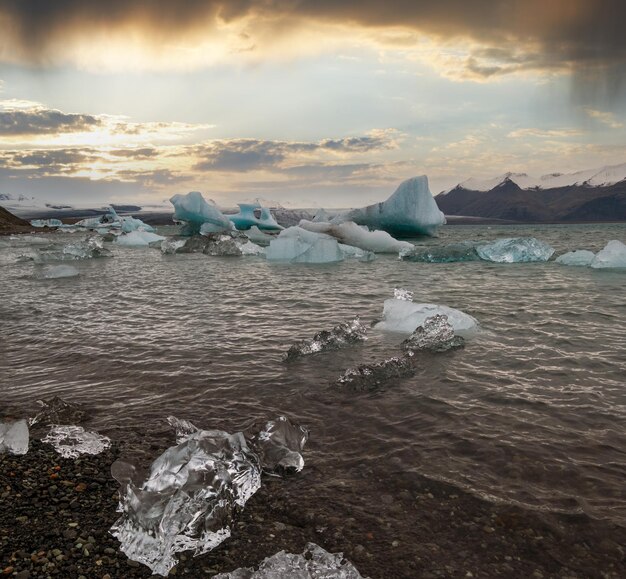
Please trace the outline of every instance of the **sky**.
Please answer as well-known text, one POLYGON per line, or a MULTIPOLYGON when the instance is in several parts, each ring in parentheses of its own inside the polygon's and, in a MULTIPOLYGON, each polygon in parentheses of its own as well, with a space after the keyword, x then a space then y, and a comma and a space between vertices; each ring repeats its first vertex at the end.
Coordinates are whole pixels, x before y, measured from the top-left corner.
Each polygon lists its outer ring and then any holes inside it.
POLYGON ((509 171, 538 175, 599 167, 626 162, 626 3, 619 0, 179 0, 0 0, 0 193, 31 195, 47 201, 94 205, 112 202, 142 204, 165 201, 174 194, 197 190, 225 207, 257 198, 290 207, 349 207, 384 200, 403 179, 426 173, 434 194, 470 177, 487 179, 509 171))

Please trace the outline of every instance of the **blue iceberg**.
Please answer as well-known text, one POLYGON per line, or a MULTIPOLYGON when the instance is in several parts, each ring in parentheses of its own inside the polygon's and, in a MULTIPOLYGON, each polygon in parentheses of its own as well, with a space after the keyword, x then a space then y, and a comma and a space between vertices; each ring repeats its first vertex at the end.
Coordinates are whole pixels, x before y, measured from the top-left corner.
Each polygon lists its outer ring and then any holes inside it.
POLYGON ((340 223, 347 221, 352 221, 359 225, 365 225, 371 228, 385 231, 391 234, 406 237, 423 235, 432 236, 436 235, 439 227, 446 223, 445 216, 439 209, 429 188, 427 176, 423 175, 404 181, 386 201, 358 209, 354 209, 337 215, 331 222, 340 223))
POLYGON ((62 227, 63 223, 58 219, 52 218, 50 219, 35 219, 30 221, 31 226, 39 228, 50 227, 62 227))
POLYGON ((238 203, 240 209, 239 213, 226 216, 235 226, 239 230, 248 230, 255 225, 260 231, 277 231, 283 229, 276 221, 268 208, 263 207, 258 203, 250 204, 238 203))
POLYGON ((290 263, 305 263, 312 264, 333 263, 343 261, 344 255, 339 244, 336 239, 330 236, 313 232, 297 227, 291 227, 282 231, 276 239, 272 240, 266 251, 267 261, 290 263))
POLYGON ((191 235, 202 232, 203 234, 224 232, 232 230, 232 225, 228 218, 224 216, 214 203, 205 200, 200 192, 194 191, 185 195, 177 194, 170 198, 170 202, 174 205, 174 220, 185 222, 184 234, 191 235))
POLYGON ((520 238, 509 238, 499 239, 493 242, 478 246, 476 250, 480 258, 487 261, 502 263, 542 262, 548 260, 553 254, 555 250, 548 244, 532 237, 522 237, 520 238))

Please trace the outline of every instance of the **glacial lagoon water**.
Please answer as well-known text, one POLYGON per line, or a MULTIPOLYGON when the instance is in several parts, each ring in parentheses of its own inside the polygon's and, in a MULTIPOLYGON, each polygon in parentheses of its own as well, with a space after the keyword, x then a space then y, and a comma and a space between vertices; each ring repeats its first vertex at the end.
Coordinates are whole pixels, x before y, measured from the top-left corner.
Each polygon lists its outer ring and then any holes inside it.
MULTIPOLYGON (((79 277, 40 280, 33 276, 42 266, 16 260, 30 245, 0 238, 0 377, 2 410, 24 418, 37 412, 36 400, 56 395, 85 406, 91 413, 84 427, 144 449, 173 439, 165 417, 174 415, 204 427, 235 432, 282 413, 310 429, 305 468, 321 474, 315 482, 329 489, 346 484, 367 494, 374 478, 380 483, 407 472, 446 481, 487 498, 554 512, 582 513, 626 526, 626 271, 602 271, 554 263, 504 264, 477 262, 430 264, 399 261, 395 255, 380 255, 372 262, 347 261, 330 265, 277 265, 258 257, 224 258, 201 255, 162 255, 159 250, 108 245, 114 257, 74 261, 79 277), (336 387, 337 378, 350 366, 376 362, 399 354, 403 336, 370 329, 367 340, 341 350, 311 355, 286 363, 281 358, 293 343, 358 316, 368 325, 381 317, 383 301, 393 296, 394 287, 412 290, 416 301, 454 306, 478 319, 484 331, 460 349, 444 353, 421 353, 415 376, 388 383, 378 391, 360 394, 336 387)), ((555 256, 576 249, 600 250, 611 238, 626 242, 626 225, 513 226, 445 226, 437 239, 412 240, 424 246, 520 236, 535 236, 556 248, 555 256)), ((73 240, 74 236, 63 233, 49 238, 73 240)), ((158 228, 161 234, 173 234, 174 228, 158 228)))

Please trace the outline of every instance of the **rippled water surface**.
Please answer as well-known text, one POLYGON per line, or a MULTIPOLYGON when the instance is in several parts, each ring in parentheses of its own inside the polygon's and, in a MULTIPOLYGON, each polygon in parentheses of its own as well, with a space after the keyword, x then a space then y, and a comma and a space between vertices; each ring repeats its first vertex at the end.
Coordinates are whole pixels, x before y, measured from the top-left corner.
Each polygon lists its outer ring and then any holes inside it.
MULTIPOLYGON (((283 412, 312 430, 306 463, 340 484, 367 485, 357 474, 369 466, 391 478, 399 471, 410 471, 450 482, 490 498, 553 511, 578 512, 626 524, 626 272, 593 270, 554 264, 493 264, 482 262, 431 264, 401 262, 393 256, 380 256, 372 263, 350 261, 330 266, 274 265, 258 258, 221 258, 198 255, 163 256, 157 249, 113 248, 114 258, 73 262, 81 274, 77 279, 37 280, 31 277, 38 266, 15 261, 30 246, 0 238, 0 374, 2 402, 15 413, 33 414, 36 400, 56 394, 94 410, 89 426, 111 436, 144 444, 167 433, 163 418, 172 414, 204 426, 234 430, 283 412), (280 358, 292 343, 357 315, 367 322, 377 319, 396 286, 415 291, 415 301, 446 304, 477 317, 485 331, 457 352, 421 355, 417 374, 371 394, 355 394, 332 386, 345 368, 395 355, 404 336, 371 331, 365 344, 284 364, 280 358)), ((559 253, 579 248, 600 250, 610 238, 626 241, 625 225, 577 226, 446 226, 438 239, 414 241, 426 245, 527 235, 549 242, 559 253)))

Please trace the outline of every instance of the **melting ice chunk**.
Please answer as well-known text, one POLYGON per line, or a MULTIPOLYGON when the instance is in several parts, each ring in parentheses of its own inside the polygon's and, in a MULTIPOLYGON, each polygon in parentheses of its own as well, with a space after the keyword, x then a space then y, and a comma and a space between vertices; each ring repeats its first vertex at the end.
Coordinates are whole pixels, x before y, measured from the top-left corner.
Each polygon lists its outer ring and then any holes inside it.
MULTIPOLYGON (((261 463, 254 447, 249 446, 242 432, 231 434, 217 430, 194 430, 195 426, 189 422, 170 418, 169 422, 175 426, 180 443, 169 448, 153 462, 148 477, 140 481, 133 466, 117 460, 112 467, 112 473, 121 485, 119 511, 123 514, 111 529, 111 533, 120 540, 122 551, 130 558, 146 565, 154 572, 165 576, 176 563, 176 553, 187 550, 194 550, 196 555, 210 551, 230 536, 230 525, 237 508, 243 507, 248 500, 261 486, 261 463)), ((268 467, 274 468, 284 461, 292 464, 293 458, 290 452, 299 453, 305 441, 294 433, 299 429, 283 418, 279 418, 253 437, 260 447, 258 452, 268 456, 268 467), (279 451, 284 445, 287 451, 279 451)))
POLYGON ((384 231, 370 231, 364 226, 360 226, 355 223, 350 221, 334 224, 335 223, 314 222, 305 220, 301 220, 298 226, 309 231, 330 235, 339 241, 340 243, 376 253, 397 253, 401 251, 409 251, 414 248, 414 244, 404 241, 400 241, 394 238, 388 233, 384 231))
POLYGON ((596 269, 605 268, 626 268, 626 245, 618 240, 613 240, 608 242, 606 246, 596 255, 591 263, 591 267, 596 269))
POLYGON ((577 250, 563 254, 556 258, 555 262, 560 264, 574 266, 589 266, 595 257, 593 252, 586 250, 577 250))
POLYGON ((272 240, 266 254, 268 261, 272 261, 292 263, 307 263, 311 264, 332 263, 342 261, 344 257, 337 240, 330 236, 313 232, 297 227, 291 227, 282 231, 276 239, 272 240))
POLYGON ((394 299, 401 300, 411 302, 413 302, 414 292, 400 288, 394 288, 394 299))
POLYGON ((345 322, 337 325, 329 331, 324 330, 315 334, 312 339, 304 340, 296 343, 290 347, 285 356, 285 360, 289 361, 304 356, 320 352, 335 350, 348 345, 366 340, 367 327, 362 324, 358 316, 350 322, 345 322))
POLYGON ((336 383, 337 386, 343 387, 355 392, 364 392, 376 390, 392 379, 399 379, 412 376, 415 372, 411 357, 408 354, 403 356, 390 358, 377 363, 361 365, 356 367, 347 369, 338 379, 336 383))
POLYGON ((397 189, 386 201, 358 209, 354 209, 340 214, 331 221, 337 223, 348 221, 353 221, 359 225, 365 225, 374 229, 386 231, 392 234, 403 236, 426 235, 432 236, 436 235, 438 228, 446 222, 444 214, 440 211, 429 188, 427 177, 424 175, 407 180, 401 183, 397 189))
POLYGON ((57 246, 50 249, 40 249, 38 253, 34 258, 35 263, 45 263, 53 261, 58 261, 88 259, 103 257, 108 257, 112 254, 108 250, 104 248, 102 236, 93 235, 85 239, 67 244, 61 247, 57 246))
POLYGON ((418 351, 422 351, 426 350, 434 352, 442 352, 464 346, 464 339, 459 336, 455 336, 454 329, 449 322, 447 315, 437 314, 426 319, 402 344, 403 349, 411 355, 418 351))
POLYGON ((33 426, 36 424, 50 425, 57 424, 74 424, 83 420, 86 414, 80 405, 68 402, 55 395, 53 398, 46 400, 38 400, 38 403, 42 406, 42 410, 29 420, 29 425, 33 426))
POLYGON ((470 337, 478 331, 479 327, 478 321, 471 316, 459 310, 442 305, 423 303, 415 303, 399 299, 389 299, 384 301, 383 315, 382 319, 375 327, 382 330, 404 333, 413 333, 417 327, 423 325, 426 319, 437 314, 446 315, 456 334, 466 337, 470 337))
POLYGON ((193 434, 201 430, 188 420, 183 419, 179 419, 173 416, 167 418, 168 423, 174 428, 176 436, 176 443, 179 444, 188 438, 193 434))
POLYGON ((480 258, 476 249, 477 243, 468 241, 440 246, 422 247, 414 246, 412 250, 401 252, 400 256, 402 260, 414 262, 437 263, 463 262, 472 261, 479 261, 480 258))
POLYGON ((151 244, 157 242, 162 241, 166 238, 151 232, 137 229, 138 230, 133 230, 128 233, 124 233, 116 238, 115 244, 128 247, 147 247, 151 244))
POLYGON ((280 416, 276 420, 268 421, 259 432, 250 436, 250 443, 260 459, 261 466, 265 471, 274 472, 289 471, 300 472, 304 466, 304 459, 302 455, 302 451, 308 439, 309 433, 304 427, 292 424, 286 417, 280 416))
POLYGON ((554 252, 554 249, 546 243, 532 237, 522 237, 520 238, 509 238, 499 239, 493 242, 477 246, 476 250, 480 258, 487 261, 502 263, 539 262, 548 260, 554 252))
POLYGON ((354 565, 345 559, 342 553, 330 553, 313 543, 308 543, 303 553, 299 555, 291 554, 281 551, 263 561, 256 571, 250 568, 241 568, 229 573, 215 575, 213 579, 364 579, 354 565))
POLYGON ((85 431, 81 426, 68 425, 66 426, 53 426, 42 442, 51 444, 60 455, 65 458, 76 458, 83 454, 97 455, 110 447, 111 443, 109 438, 95 432, 85 431))
POLYGON ((79 271, 75 267, 68 265, 58 265, 51 267, 45 268, 42 272, 38 272, 35 276, 39 279, 57 279, 62 278, 75 277, 79 275, 79 271))
POLYGON ((189 238, 184 238, 168 237, 162 241, 161 246, 161 250, 163 254, 171 254, 180 253, 180 251, 185 245, 188 239, 189 238))
POLYGON ((22 455, 28 453, 29 439, 29 429, 26 420, 18 420, 14 422, 0 422, 0 453, 8 452, 9 454, 22 455))

